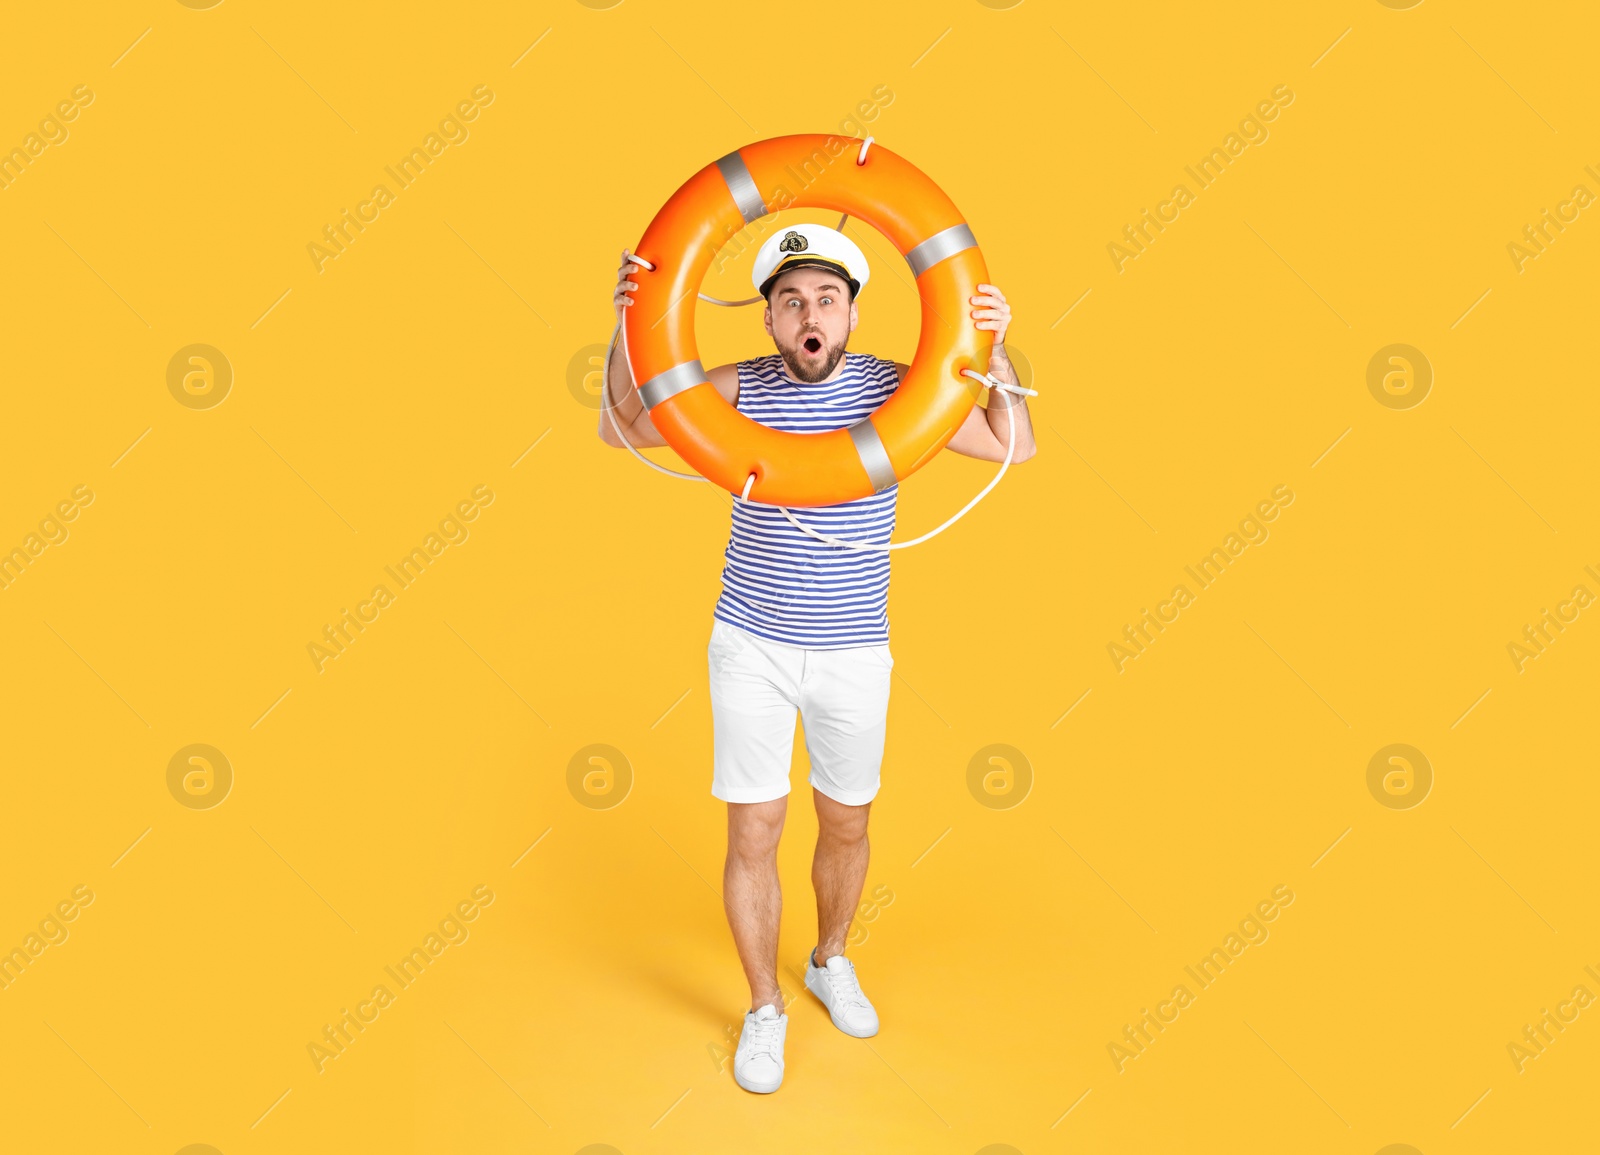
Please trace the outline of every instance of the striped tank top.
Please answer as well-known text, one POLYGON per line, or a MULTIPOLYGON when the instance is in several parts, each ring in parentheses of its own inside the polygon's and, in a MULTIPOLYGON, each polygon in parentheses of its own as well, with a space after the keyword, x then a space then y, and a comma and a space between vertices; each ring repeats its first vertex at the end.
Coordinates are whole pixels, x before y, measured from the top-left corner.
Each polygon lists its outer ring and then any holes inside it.
MULTIPOLYGON (((887 601, 891 555, 882 551, 860 551, 819 541, 795 528, 776 507, 736 500, 714 618, 778 643, 813 649, 837 649, 888 644, 887 601)), ((838 377, 816 385, 798 382, 788 375, 780 354, 738 362, 737 410, 763 425, 790 432, 823 433, 845 427, 873 413, 899 386, 895 363, 868 355, 846 352, 838 377)), ((898 482, 879 493, 827 507, 790 509, 796 520, 824 534, 846 540, 887 544, 894 528, 898 482)))

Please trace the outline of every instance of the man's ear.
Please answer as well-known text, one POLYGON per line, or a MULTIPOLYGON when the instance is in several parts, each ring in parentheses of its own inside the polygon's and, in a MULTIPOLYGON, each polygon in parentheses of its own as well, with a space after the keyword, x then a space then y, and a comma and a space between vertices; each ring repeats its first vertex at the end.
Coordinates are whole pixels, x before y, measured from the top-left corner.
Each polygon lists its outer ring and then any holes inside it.
POLYGON ((769 336, 773 335, 772 315, 770 301, 764 309, 763 314, 764 329, 769 336))
POLYGON ((849 313, 849 332, 853 333, 856 329, 858 324, 858 312, 856 302, 852 300, 849 313))

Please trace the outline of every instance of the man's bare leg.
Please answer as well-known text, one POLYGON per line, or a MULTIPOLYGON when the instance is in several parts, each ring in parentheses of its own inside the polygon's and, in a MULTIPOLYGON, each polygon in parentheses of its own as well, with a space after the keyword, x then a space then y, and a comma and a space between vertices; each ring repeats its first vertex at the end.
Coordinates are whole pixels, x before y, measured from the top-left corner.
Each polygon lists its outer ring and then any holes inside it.
POLYGON ((765 803, 728 803, 728 850, 723 879, 724 907, 752 994, 751 1011, 769 1003, 783 1014, 784 1001, 776 980, 776 960, 781 911, 781 891, 775 856, 786 817, 787 795, 765 803))
POLYGON ((818 942, 814 952, 815 964, 821 967, 830 956, 844 954, 851 922, 860 900, 869 863, 868 820, 871 803, 853 806, 842 804, 813 788, 819 831, 813 862, 812 877, 818 908, 818 942))

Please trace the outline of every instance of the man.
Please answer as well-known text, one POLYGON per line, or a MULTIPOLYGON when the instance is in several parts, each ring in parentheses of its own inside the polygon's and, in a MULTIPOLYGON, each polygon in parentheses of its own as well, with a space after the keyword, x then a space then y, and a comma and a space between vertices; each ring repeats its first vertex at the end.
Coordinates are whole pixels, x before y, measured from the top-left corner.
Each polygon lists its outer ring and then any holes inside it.
MULTIPOLYGON (((734 1061, 734 1079, 746 1090, 769 1094, 781 1085, 787 1016, 775 975, 781 898, 775 855, 785 819, 797 708, 804 720, 819 834, 811 870, 818 909, 818 941, 808 957, 804 984, 825 1004, 836 1027, 854 1037, 874 1036, 880 1023, 843 951, 868 867, 867 813, 878 790, 892 665, 886 609, 890 567, 888 551, 861 551, 824 543, 794 528, 777 508, 736 499, 708 653, 714 732, 713 795, 728 805, 728 849, 724 873, 724 905, 752 996, 734 1061)), ((709 381, 728 402, 757 422, 788 431, 816 433, 842 428, 874 412, 905 377, 907 365, 845 350, 858 321, 857 296, 870 279, 867 261, 852 240, 832 228, 808 224, 780 230, 757 251, 752 280, 767 303, 763 323, 778 352, 709 370, 709 381)), ((1010 422, 1016 420, 1015 461, 1027 461, 1037 450, 1024 398, 992 389, 988 409, 975 405, 946 447, 979 460, 1003 461, 1010 422)), ((894 530, 897 484, 879 493, 828 507, 793 511, 797 520, 828 536, 884 545, 894 530)), ((613 355, 606 380, 617 420, 634 446, 665 446, 630 381, 624 358, 613 355)), ((989 371, 1002 381, 1019 384, 1003 344, 1011 312, 999 288, 980 284, 971 315, 977 328, 995 333, 989 371)), ((620 323, 640 268, 625 249, 613 304, 620 323)), ((622 447, 609 418, 602 412, 599 434, 607 444, 622 447)))

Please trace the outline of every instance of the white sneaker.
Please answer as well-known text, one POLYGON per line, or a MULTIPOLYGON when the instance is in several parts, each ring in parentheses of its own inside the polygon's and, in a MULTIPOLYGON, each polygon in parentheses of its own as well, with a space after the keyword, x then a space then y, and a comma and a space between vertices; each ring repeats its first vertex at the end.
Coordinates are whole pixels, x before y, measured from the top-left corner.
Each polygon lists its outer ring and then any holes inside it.
POLYGON ((828 1009, 834 1025, 846 1034, 859 1038, 871 1037, 879 1031, 879 1020, 874 1007, 864 994, 856 977, 853 963, 843 955, 832 956, 820 967, 813 964, 809 955, 804 982, 807 988, 818 997, 828 1009))
POLYGON ((782 1083, 784 1071, 783 1050, 788 1020, 787 1013, 780 1014, 773 1004, 766 1004, 752 1012, 747 1012, 734 1059, 734 1077, 739 1086, 751 1092, 764 1094, 776 1091, 782 1083))

